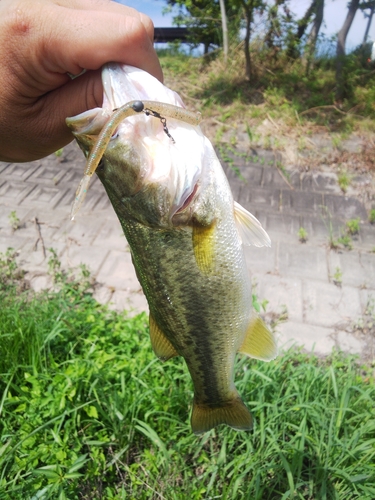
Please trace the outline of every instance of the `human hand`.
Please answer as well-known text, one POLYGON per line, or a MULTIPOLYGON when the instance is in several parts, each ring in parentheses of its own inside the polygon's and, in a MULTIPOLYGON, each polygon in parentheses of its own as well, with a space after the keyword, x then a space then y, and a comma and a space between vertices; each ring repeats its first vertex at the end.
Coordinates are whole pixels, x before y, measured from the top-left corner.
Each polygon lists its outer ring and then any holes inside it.
POLYGON ((133 9, 107 0, 0 0, 0 161, 30 161, 48 155, 72 141, 72 135, 65 123, 66 117, 75 115, 102 104, 103 93, 100 68, 105 63, 111 61, 132 65, 147 71, 162 81, 162 71, 153 46, 153 24, 149 18, 133 9), (72 80, 67 73, 74 75, 80 74, 84 68, 88 71, 78 78, 72 80))

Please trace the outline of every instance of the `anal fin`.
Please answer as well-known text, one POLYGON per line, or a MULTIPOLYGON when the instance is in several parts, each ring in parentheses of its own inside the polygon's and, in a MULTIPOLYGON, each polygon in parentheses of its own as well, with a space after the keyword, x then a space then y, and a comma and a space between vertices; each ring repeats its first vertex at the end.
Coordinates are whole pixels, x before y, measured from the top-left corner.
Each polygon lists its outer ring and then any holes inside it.
POLYGON ((150 335, 152 347, 157 357, 163 361, 166 361, 171 358, 178 355, 178 353, 162 331, 158 326, 151 313, 149 317, 150 335))
POLYGON ((255 313, 247 330, 245 338, 238 352, 246 355, 250 357, 265 361, 270 361, 277 356, 277 342, 272 332, 268 328, 262 319, 255 313))
POLYGON ((239 431, 248 431, 252 429, 253 424, 252 417, 248 409, 237 394, 233 399, 221 406, 215 407, 199 404, 194 401, 191 418, 191 424, 193 432, 198 435, 208 431, 216 426, 220 424, 225 424, 239 431))

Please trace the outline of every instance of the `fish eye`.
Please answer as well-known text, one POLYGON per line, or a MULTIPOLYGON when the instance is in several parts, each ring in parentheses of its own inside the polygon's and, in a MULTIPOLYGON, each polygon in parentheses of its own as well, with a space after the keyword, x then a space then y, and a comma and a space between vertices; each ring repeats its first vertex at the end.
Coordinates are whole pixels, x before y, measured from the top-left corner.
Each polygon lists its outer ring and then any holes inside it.
POLYGON ((100 161, 96 170, 103 171, 105 166, 104 163, 103 157, 100 161))

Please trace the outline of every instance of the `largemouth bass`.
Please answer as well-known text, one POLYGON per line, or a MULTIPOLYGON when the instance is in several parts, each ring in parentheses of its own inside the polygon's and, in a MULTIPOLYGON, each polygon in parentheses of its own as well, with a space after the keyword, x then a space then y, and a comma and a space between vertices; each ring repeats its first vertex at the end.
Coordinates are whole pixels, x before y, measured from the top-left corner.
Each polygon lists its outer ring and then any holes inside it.
POLYGON ((194 397, 191 419, 192 431, 198 435, 224 423, 238 430, 251 430, 252 417, 234 386, 234 367, 236 352, 267 361, 275 358, 277 350, 274 337, 252 308, 251 284, 242 245, 269 246, 271 241, 257 219, 234 201, 228 182, 212 146, 190 115, 186 115, 180 97, 144 71, 132 67, 109 64, 103 70, 104 97, 103 106, 66 120, 87 158, 93 150, 89 163, 100 150, 96 172, 103 184, 119 219, 130 247, 134 266, 149 305, 151 342, 156 355, 163 361, 180 354, 185 360, 193 381, 194 397), (115 110, 129 102, 133 103, 131 116, 102 132, 115 110), (151 100, 173 106, 162 116, 163 104, 156 113, 142 104, 151 100), (100 133, 110 141, 103 150, 95 142, 100 133))

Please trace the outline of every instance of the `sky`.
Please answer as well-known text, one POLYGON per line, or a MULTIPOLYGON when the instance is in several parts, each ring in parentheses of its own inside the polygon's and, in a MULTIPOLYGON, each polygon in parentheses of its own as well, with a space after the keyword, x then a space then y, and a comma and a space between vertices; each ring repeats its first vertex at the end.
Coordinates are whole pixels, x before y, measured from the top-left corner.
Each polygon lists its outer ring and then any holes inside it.
MULTIPOLYGON (((161 13, 166 6, 166 1, 160 0, 115 0, 125 5, 130 6, 148 15, 153 21, 155 27, 165 27, 172 26, 172 14, 164 15, 161 13)), ((320 30, 328 36, 336 34, 342 26, 347 13, 347 8, 348 0, 325 0, 324 25, 320 30)), ((362 42, 366 25, 366 21, 361 11, 357 11, 356 15, 348 35, 346 46, 348 50, 357 46, 362 42)), ((312 0, 291 0, 290 5, 292 12, 296 13, 299 18, 303 16, 310 4, 312 0)), ((375 41, 375 20, 374 18, 369 35, 368 40, 375 41)))

